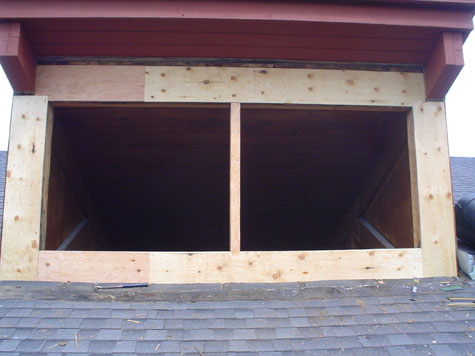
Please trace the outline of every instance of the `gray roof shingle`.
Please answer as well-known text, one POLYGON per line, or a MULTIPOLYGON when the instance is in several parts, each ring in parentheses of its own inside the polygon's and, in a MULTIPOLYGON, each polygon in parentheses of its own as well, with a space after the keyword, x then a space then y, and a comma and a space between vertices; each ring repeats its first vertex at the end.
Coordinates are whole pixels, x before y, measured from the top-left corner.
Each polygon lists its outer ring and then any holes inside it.
POLYGON ((453 193, 453 198, 455 202, 469 194, 475 193, 475 157, 450 157, 452 179, 453 193))
POLYGON ((149 354, 186 355, 255 355, 259 356, 290 355, 464 355, 475 350, 475 310, 471 308, 457 310, 448 306, 448 296, 471 297, 475 296, 475 283, 457 279, 421 279, 416 301, 410 301, 413 280, 355 281, 296 283, 268 285, 248 284, 202 285, 153 285, 147 288, 131 290, 96 290, 89 284, 64 284, 37 282, 0 282, 0 353, 33 355, 98 354, 144 355, 149 354), (462 289, 447 291, 439 289, 448 282, 462 289))

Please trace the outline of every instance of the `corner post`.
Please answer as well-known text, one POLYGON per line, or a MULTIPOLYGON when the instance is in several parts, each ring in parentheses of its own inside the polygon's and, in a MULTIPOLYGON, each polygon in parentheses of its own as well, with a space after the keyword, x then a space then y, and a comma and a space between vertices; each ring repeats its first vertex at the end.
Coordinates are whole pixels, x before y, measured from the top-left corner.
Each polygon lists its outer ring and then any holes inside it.
POLYGON ((230 250, 232 253, 236 253, 240 252, 241 245, 240 226, 240 177, 241 171, 240 164, 241 142, 241 120, 240 115, 241 107, 240 103, 231 103, 230 116, 230 223, 230 250))
POLYGON ((446 276, 457 276, 455 229, 450 168, 446 122, 444 102, 422 102, 414 105, 412 112, 408 117, 408 124, 411 176, 411 183, 413 195, 413 209, 417 209, 418 219, 414 219, 417 225, 415 231, 420 232, 420 242, 422 250, 423 277, 446 276))
POLYGON ((42 210, 42 195, 48 115, 48 99, 44 96, 13 96, 9 147, 5 188, 4 212, 1 254, 1 267, 0 276, 2 280, 37 280, 38 262, 38 255, 40 240, 40 229, 42 210))

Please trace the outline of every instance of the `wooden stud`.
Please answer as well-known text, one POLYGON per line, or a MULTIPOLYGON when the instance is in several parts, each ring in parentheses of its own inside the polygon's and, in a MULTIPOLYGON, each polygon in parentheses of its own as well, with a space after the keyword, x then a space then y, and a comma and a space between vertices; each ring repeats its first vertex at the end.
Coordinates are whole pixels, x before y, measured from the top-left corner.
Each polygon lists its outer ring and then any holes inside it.
POLYGON ((148 282, 149 278, 149 253, 141 252, 113 252, 91 251, 40 251, 38 263, 38 279, 42 281, 73 282, 96 282, 119 283, 137 283, 148 282))
POLYGON ((422 271, 421 254, 421 249, 381 249, 377 250, 308 251, 293 251, 251 252, 243 251, 238 254, 227 252, 173 253, 162 252, 151 253, 150 264, 150 283, 272 283, 305 281, 351 279, 402 278, 411 278, 415 276, 421 276, 422 271))
POLYGON ((412 153, 417 175, 417 193, 419 208, 420 233, 423 263, 423 272, 425 277, 442 276, 457 276, 455 229, 447 136, 444 104, 440 102, 425 102, 414 106, 412 115, 413 127, 413 139, 414 145, 412 153))
POLYGON ((230 251, 237 254, 240 250, 241 237, 240 234, 240 181, 241 169, 240 165, 241 141, 241 134, 240 103, 231 103, 230 118, 231 122, 230 127, 230 223, 230 251))
POLYGON ((51 149, 52 145, 52 138, 54 114, 54 109, 50 106, 48 109, 48 117, 46 125, 45 151, 44 158, 43 178, 42 195, 42 204, 41 219, 40 226, 41 224, 40 235, 40 250, 44 250, 46 243, 47 221, 47 217, 48 197, 51 162, 51 157, 52 153, 51 149))
POLYGON ((409 163, 410 179, 411 201, 412 218, 413 236, 413 247, 417 248, 421 248, 420 229, 420 216, 418 194, 418 188, 417 169, 415 149, 414 123, 413 118, 413 110, 408 112, 407 119, 407 137, 408 147, 409 163))
POLYGON ((4 280, 37 280, 37 274, 40 227, 40 223, 42 212, 42 197, 44 160, 46 136, 48 103, 47 97, 39 96, 14 96, 13 100, 6 180, 3 227, 0 277, 4 280))

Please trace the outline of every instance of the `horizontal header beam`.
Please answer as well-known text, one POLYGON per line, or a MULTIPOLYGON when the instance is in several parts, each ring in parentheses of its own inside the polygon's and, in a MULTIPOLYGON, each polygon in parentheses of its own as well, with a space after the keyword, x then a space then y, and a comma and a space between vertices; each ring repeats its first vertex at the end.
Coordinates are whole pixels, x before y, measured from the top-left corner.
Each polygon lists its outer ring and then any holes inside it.
POLYGON ((300 104, 411 107, 413 103, 425 100, 423 73, 309 69, 257 68, 151 66, 50 65, 37 67, 36 95, 47 95, 52 102, 102 102, 158 102, 221 103, 240 102, 246 104, 300 104))

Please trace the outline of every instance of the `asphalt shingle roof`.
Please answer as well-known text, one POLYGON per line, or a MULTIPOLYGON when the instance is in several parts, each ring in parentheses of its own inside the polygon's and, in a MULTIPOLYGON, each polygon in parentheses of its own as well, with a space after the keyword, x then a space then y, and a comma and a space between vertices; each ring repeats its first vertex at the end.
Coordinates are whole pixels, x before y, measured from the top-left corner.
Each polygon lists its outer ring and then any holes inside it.
POLYGON ((475 193, 475 157, 450 157, 451 168, 453 192, 454 203, 455 202, 469 194, 475 193))
POLYGON ((422 279, 416 301, 411 301, 412 280, 323 282, 262 285, 185 285, 165 286, 153 285, 147 288, 130 290, 94 290, 91 284, 67 284, 32 282, 0 282, 0 351, 12 355, 65 355, 146 355, 158 354, 175 355, 257 355, 264 356, 287 355, 468 355, 475 350, 475 309, 453 309, 447 305, 449 296, 474 297, 475 283, 454 279, 449 280, 452 286, 459 286, 460 290, 442 291, 440 282, 448 279, 422 279))
POLYGON ((1 236, 2 228, 3 212, 4 192, 5 188, 5 184, 6 166, 7 152, 5 151, 0 151, 0 238, 1 236))

